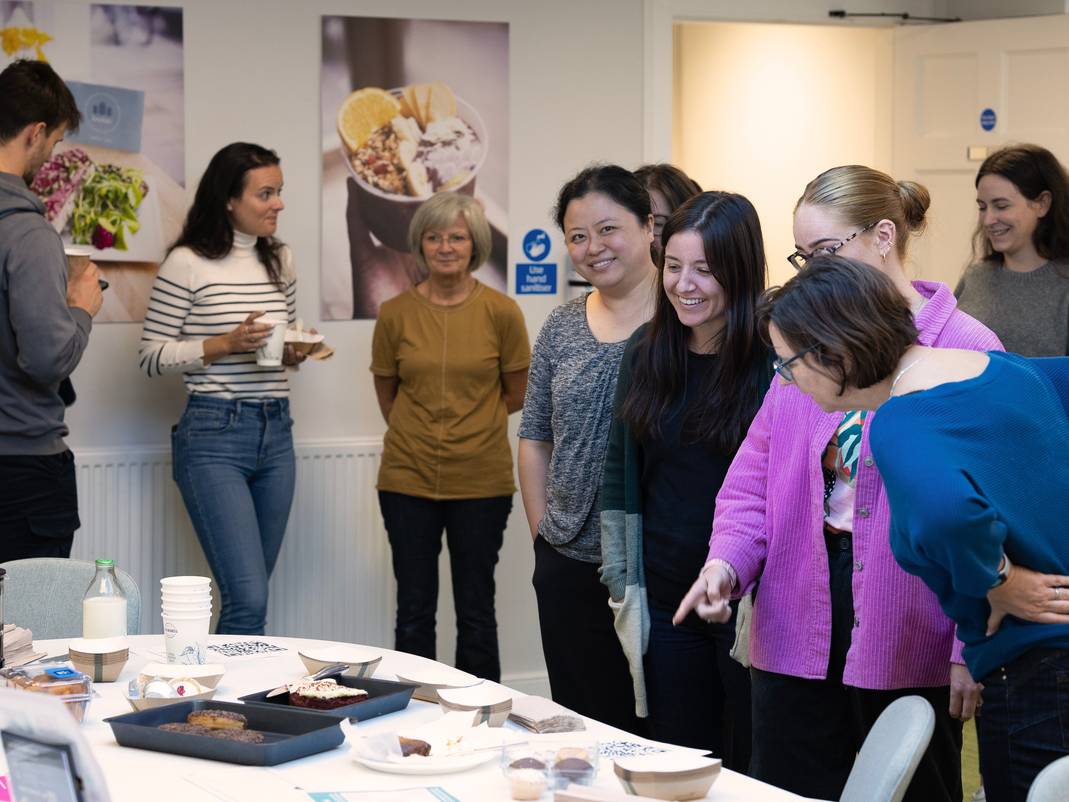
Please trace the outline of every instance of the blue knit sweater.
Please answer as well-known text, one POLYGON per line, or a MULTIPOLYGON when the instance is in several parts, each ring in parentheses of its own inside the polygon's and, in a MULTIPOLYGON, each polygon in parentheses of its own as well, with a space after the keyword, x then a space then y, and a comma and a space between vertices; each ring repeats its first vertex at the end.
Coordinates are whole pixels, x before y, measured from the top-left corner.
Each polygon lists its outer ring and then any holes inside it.
POLYGON ((978 680, 1032 648, 1069 648, 1069 625, 1036 624, 1007 616, 995 636, 984 636, 990 608, 986 598, 1004 550, 1013 563, 1046 573, 1069 574, 1069 358, 1030 359, 991 351, 989 366, 977 377, 889 399, 870 420, 871 449, 882 476, 892 512, 891 547, 901 568, 921 578, 937 595, 946 614, 958 624, 958 636, 965 644, 963 655, 973 677, 978 680))

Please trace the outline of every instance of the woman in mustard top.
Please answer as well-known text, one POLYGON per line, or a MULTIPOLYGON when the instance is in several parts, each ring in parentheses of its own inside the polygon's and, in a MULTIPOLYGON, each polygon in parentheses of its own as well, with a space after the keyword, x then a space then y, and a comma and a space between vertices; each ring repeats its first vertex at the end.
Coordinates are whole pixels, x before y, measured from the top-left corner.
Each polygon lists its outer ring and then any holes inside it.
POLYGON ((435 659, 439 556, 443 528, 447 536, 458 630, 455 666, 477 676, 497 681, 500 675, 496 620, 494 572, 515 489, 507 429, 507 415, 522 408, 531 353, 523 316, 515 301, 479 282, 471 273, 489 256, 492 235, 481 207, 471 196, 442 192, 422 204, 410 224, 409 243, 418 261, 428 272, 428 279, 382 305, 374 332, 371 369, 379 406, 388 425, 378 480, 379 501, 392 552, 398 590, 395 649, 435 659))

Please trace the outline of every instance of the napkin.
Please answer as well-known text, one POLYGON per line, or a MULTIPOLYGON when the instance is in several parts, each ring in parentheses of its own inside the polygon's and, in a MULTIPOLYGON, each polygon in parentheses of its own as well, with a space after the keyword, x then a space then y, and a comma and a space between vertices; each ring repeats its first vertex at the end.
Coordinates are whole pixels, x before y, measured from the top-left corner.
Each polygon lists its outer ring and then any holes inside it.
POLYGON ((509 719, 521 726, 536 733, 559 733, 585 730, 585 725, 581 717, 572 711, 546 698, 537 696, 514 697, 509 719))
POLYGON ((4 656, 4 667, 17 667, 45 656, 45 652, 34 652, 32 641, 32 632, 28 629, 19 627, 13 624, 5 624, 3 632, 4 656))

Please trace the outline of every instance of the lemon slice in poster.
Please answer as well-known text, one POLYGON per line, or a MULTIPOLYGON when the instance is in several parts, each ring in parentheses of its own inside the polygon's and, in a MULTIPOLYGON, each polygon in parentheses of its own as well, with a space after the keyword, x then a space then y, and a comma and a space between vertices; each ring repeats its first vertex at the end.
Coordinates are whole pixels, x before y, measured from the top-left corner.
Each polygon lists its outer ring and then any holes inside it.
POLYGON ((378 88, 363 88, 351 93, 339 108, 337 116, 337 127, 339 135, 350 153, 354 152, 363 145, 371 134, 400 113, 400 103, 390 93, 378 88))

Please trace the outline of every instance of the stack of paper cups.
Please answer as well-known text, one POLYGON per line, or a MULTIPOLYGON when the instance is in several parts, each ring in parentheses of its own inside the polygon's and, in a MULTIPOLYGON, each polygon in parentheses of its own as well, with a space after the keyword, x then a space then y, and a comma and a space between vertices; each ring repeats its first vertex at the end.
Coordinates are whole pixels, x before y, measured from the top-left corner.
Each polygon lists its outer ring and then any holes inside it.
POLYGON ((211 598, 210 581, 209 577, 185 576, 161 578, 162 616, 168 663, 203 664, 207 662, 207 644, 211 614, 211 598))

